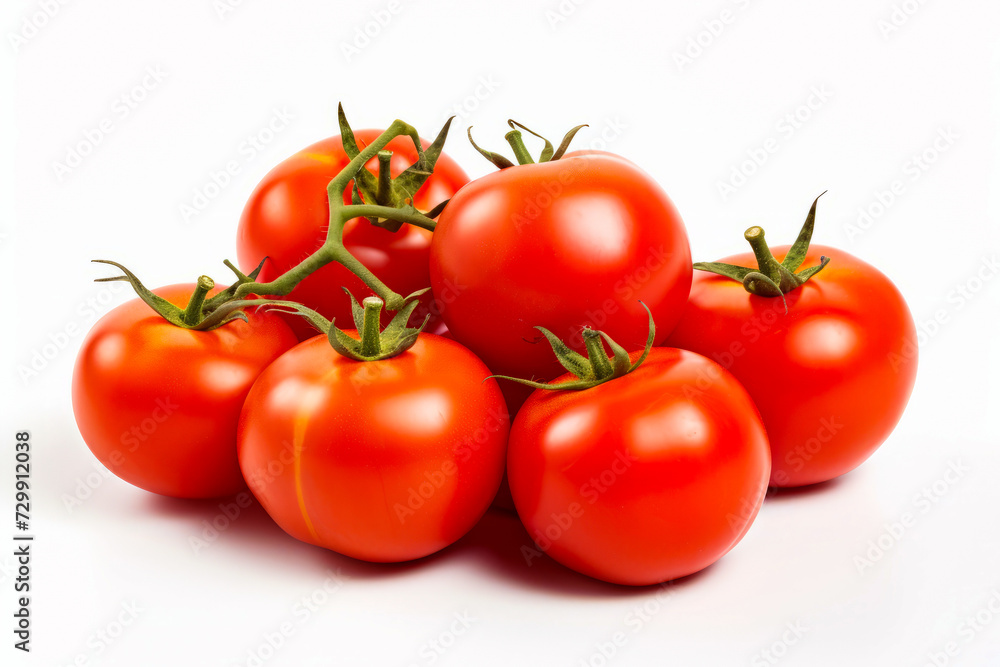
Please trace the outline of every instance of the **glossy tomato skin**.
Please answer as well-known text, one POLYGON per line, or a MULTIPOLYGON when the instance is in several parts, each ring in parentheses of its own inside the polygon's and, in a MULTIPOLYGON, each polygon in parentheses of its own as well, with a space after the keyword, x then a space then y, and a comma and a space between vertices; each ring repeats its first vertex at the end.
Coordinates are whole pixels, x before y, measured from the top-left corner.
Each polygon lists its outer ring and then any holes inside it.
MULTIPOLYGON (((747 388, 761 412, 769 436, 773 461, 771 484, 784 488, 823 482, 848 472, 864 462, 889 435, 904 411, 916 377, 917 363, 914 322, 903 298, 892 282, 875 268, 839 249, 816 245, 811 248, 803 266, 815 265, 823 255, 833 258, 827 267, 804 285, 786 295, 788 310, 787 316, 780 299, 749 295, 738 282, 698 271, 680 322, 665 344, 708 355, 729 369, 747 388)), ((750 253, 721 260, 739 265, 756 266, 750 253)), ((782 260, 789 246, 771 248, 777 259, 782 260)))
MULTIPOLYGON (((257 376, 269 363, 298 342, 289 327, 276 315, 264 312, 249 313, 249 323, 237 321, 211 331, 190 331, 170 324, 137 298, 117 307, 99 320, 88 334, 77 357, 72 384, 74 414, 83 439, 102 464, 124 480, 147 491, 180 498, 209 498, 234 494, 245 487, 236 456, 237 424, 243 402, 257 376)), ((165 287, 153 291, 177 306, 185 306, 194 288, 193 283, 165 287)))
MULTIPOLYGON (((238 263, 244 272, 249 272, 265 257, 269 258, 260 275, 261 281, 270 281, 293 267, 323 244, 329 224, 328 184, 350 161, 343 149, 340 137, 336 136, 316 143, 291 156, 269 172, 252 193, 242 213, 237 236, 238 263)), ((346 248, 391 288, 404 296, 429 286, 428 262, 431 233, 407 224, 395 233, 375 227, 362 218, 348 222, 343 233, 346 248)), ((340 286, 347 286, 359 301, 372 293, 359 279, 338 264, 330 264, 305 279, 288 297, 346 325, 351 321, 350 302, 340 286)), ((442 154, 432 175, 415 195, 416 208, 426 211, 450 197, 469 180, 464 172, 449 156, 442 154)), ((386 148, 394 152, 390 170, 395 177, 416 160, 416 151, 410 138, 397 137, 386 148)), ((287 316, 287 320, 302 340, 318 333, 301 318, 287 316)), ((354 133, 360 147, 378 138, 381 131, 372 129, 354 133)), ((424 312, 430 309, 431 297, 429 293, 424 299, 424 312)), ((377 174, 377 160, 366 165, 377 174)), ((350 192, 345 190, 344 201, 350 204, 350 192)))
POLYGON ((422 334, 414 346, 396 357, 373 362, 357 362, 338 355, 321 336, 307 340, 283 355, 263 373, 249 395, 240 422, 239 459, 248 484, 269 515, 293 537, 364 561, 399 562, 427 556, 457 541, 480 519, 496 493, 503 473, 509 421, 496 380, 482 381, 490 374, 480 360, 458 343, 430 334, 422 334))
MULTIPOLYGON (((497 374, 549 380, 563 372, 535 326, 543 326, 581 351, 583 325, 604 330, 628 350, 643 347, 648 318, 640 300, 650 308, 657 324, 657 340, 662 340, 674 326, 689 292, 691 277, 691 262, 687 236, 681 218, 665 193, 647 174, 625 159, 609 154, 589 152, 552 162, 511 167, 472 181, 453 198, 440 217, 431 245, 431 278, 435 299, 442 304, 443 317, 452 335, 478 355, 497 374)), ((512 411, 526 396, 517 388, 506 390, 512 411)))
POLYGON ((756 516, 766 492, 770 459, 765 431, 750 397, 732 375, 705 357, 683 350, 656 347, 641 367, 626 376, 583 391, 536 391, 525 403, 512 425, 508 454, 508 475, 517 512, 540 549, 567 567, 600 580, 623 585, 649 585, 685 576, 706 568, 727 553, 741 539, 756 516))

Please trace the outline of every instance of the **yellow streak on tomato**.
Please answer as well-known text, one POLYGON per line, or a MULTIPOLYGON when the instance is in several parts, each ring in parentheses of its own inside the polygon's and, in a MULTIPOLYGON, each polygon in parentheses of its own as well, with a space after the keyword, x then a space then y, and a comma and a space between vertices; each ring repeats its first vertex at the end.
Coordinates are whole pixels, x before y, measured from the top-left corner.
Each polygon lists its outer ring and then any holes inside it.
MULTIPOLYGON (((303 449, 306 430, 312 413, 321 405, 325 393, 320 389, 315 389, 304 397, 293 422, 293 473, 296 496, 299 509, 310 535, 318 542, 320 538, 309 515, 305 501, 302 480, 302 472, 301 457, 303 449)), ((320 384, 325 385, 339 372, 334 368, 321 378, 320 384)))
POLYGON ((302 155, 307 158, 313 159, 324 164, 333 164, 335 161, 334 157, 330 155, 319 153, 303 153, 302 155))
POLYGON ((308 513, 304 498, 301 475, 301 454, 306 427, 308 423, 307 409, 301 409, 294 420, 293 433, 294 481, 297 502, 307 528, 313 539, 318 541, 319 537, 308 513))

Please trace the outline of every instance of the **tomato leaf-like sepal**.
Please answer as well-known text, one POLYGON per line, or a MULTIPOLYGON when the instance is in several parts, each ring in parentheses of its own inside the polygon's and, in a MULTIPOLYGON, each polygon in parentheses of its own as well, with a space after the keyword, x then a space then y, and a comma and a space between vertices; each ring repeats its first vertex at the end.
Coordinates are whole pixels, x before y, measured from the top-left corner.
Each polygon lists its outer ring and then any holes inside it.
MULTIPOLYGON (((567 132, 563 138, 558 148, 553 148, 553 144, 546 137, 511 119, 507 121, 511 129, 505 136, 515 155, 518 164, 523 165, 536 163, 524 144, 521 129, 544 141, 544 146, 539 156, 538 163, 550 162, 562 158, 576 134, 588 124, 578 125, 567 132)), ((500 154, 482 148, 472 139, 471 126, 468 130, 468 138, 473 147, 500 170, 516 166, 514 162, 500 154)))
POLYGON ((802 264, 808 251, 814 229, 816 209, 819 198, 826 192, 824 190, 814 201, 811 206, 806 219, 795 241, 790 248, 781 264, 790 271, 794 273, 802 264))
POLYGON ((515 166, 514 163, 509 160, 501 154, 485 150, 478 145, 474 140, 471 133, 472 127, 470 126, 467 131, 468 137, 470 142, 475 149, 488 160, 501 170, 507 168, 515 166))
POLYGON ((558 383, 552 382, 543 382, 501 375, 492 375, 491 378, 510 380, 536 389, 559 390, 584 390, 623 376, 633 371, 643 363, 651 351, 655 335, 655 325, 651 312, 647 306, 640 302, 649 315, 648 334, 642 355, 632 364, 627 350, 610 338, 606 333, 586 327, 582 333, 587 352, 586 357, 573 350, 550 331, 540 326, 536 327, 547 339, 561 365, 578 379, 558 383), (604 347, 605 342, 613 354, 609 357, 604 347))
POLYGON ((546 162, 551 160, 555 151, 553 145, 549 140, 518 122, 511 119, 508 119, 508 125, 515 130, 519 128, 527 132, 544 141, 544 147, 539 157, 538 163, 546 162))
POLYGON ((411 194, 420 189, 433 172, 434 167, 441 155, 454 116, 450 116, 435 139, 422 153, 421 159, 404 170, 395 180, 396 186, 411 194))
POLYGON ((234 298, 238 288, 245 283, 251 283, 256 280, 268 258, 266 256, 249 275, 244 274, 228 259, 223 262, 236 276, 237 280, 228 287, 215 295, 205 300, 203 307, 203 313, 208 314, 212 313, 218 306, 234 298))
MULTIPOLYGON (((326 335, 331 347, 341 355, 357 361, 373 361, 394 357, 412 347, 430 319, 429 313, 418 327, 408 327, 408 322, 419 302, 412 294, 385 328, 380 328, 380 316, 385 303, 377 297, 367 297, 360 304, 345 286, 344 289, 351 301, 354 324, 360 337, 354 338, 336 326, 335 321, 328 320, 316 311, 295 302, 268 302, 267 307, 302 316, 316 329, 326 335)), ((422 290, 414 294, 418 296, 427 290, 422 290)))
POLYGON ((111 265, 122 271, 123 275, 96 279, 95 282, 125 281, 130 283, 137 295, 141 299, 154 311, 173 325, 187 329, 202 331, 212 330, 236 320, 249 321, 244 309, 270 304, 285 304, 290 302, 275 301, 264 299, 232 299, 240 285, 255 280, 267 258, 264 259, 250 275, 243 274, 227 259, 224 264, 237 274, 237 281, 211 298, 206 298, 207 293, 214 288, 215 282, 208 276, 200 276, 186 307, 183 309, 160 297, 144 286, 137 276, 123 265, 109 260, 92 260, 93 262, 111 265))
POLYGON ((125 275, 94 279, 97 282, 111 282, 120 281, 129 282, 138 296, 142 300, 165 319, 178 326, 188 328, 184 320, 184 311, 167 300, 157 295, 143 285, 139 278, 122 264, 109 260, 96 259, 91 262, 107 264, 117 268, 125 275))
MULTIPOLYGON (((425 150, 420 143, 415 141, 418 159, 396 177, 392 178, 390 169, 392 152, 388 150, 378 151, 378 174, 374 174, 363 168, 355 174, 352 189, 352 205, 370 204, 400 209, 411 208, 414 195, 432 174, 437 161, 440 157, 454 116, 447 120, 435 139, 425 150)), ((344 151, 351 160, 362 153, 352 129, 346 118, 342 105, 338 105, 338 119, 344 151)), ((370 223, 394 232, 399 230, 403 222, 384 218, 368 217, 370 223)), ((442 206, 438 205, 432 218, 439 214, 442 206)))
POLYGON ((560 364, 569 372, 581 379, 587 379, 588 375, 592 372, 592 367, 586 357, 574 351, 554 334, 543 326, 534 327, 543 334, 549 343, 560 364))
POLYGON ((782 262, 778 262, 769 249, 765 239, 764 230, 758 226, 749 227, 743 235, 751 246, 758 264, 757 269, 720 262, 698 262, 693 265, 693 269, 714 273, 741 282, 748 293, 760 296, 782 298, 787 313, 786 294, 802 285, 822 270, 829 262, 831 258, 822 256, 819 264, 796 273, 807 255, 814 228, 817 203, 823 192, 814 200, 804 223, 796 239, 782 262))
POLYGON ((586 124, 582 124, 570 129, 564 136, 559 146, 551 158, 551 160, 556 160, 561 159, 568 149, 572 141, 580 130, 585 127, 590 127, 586 124))

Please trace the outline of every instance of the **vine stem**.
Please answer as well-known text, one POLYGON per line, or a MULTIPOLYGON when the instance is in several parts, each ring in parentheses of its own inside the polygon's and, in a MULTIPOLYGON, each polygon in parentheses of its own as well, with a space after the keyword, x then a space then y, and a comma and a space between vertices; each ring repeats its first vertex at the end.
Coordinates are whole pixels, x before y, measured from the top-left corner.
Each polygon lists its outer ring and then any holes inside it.
POLYGON ((195 289, 190 298, 182 317, 185 322, 192 325, 197 323, 201 320, 202 314, 202 310, 207 293, 216 286, 214 282, 209 276, 201 275, 198 280, 195 289))
POLYGON ((381 351, 380 315, 383 305, 382 300, 376 297, 366 297, 363 302, 364 313, 362 323, 362 329, 359 333, 361 354, 365 356, 375 356, 381 351))
POLYGON ((405 302, 404 298, 386 285, 346 249, 343 242, 343 233, 347 221, 360 217, 383 218, 410 224, 432 231, 436 225, 435 221, 413 209, 408 210, 372 204, 343 204, 343 194, 350 183, 372 158, 379 156, 389 142, 400 136, 412 138, 421 162, 425 159, 422 145, 416 129, 400 120, 395 120, 390 127, 355 156, 347 166, 327 186, 330 214, 327 236, 322 246, 294 267, 270 282, 246 281, 237 288, 235 298, 240 299, 252 294, 285 296, 307 277, 327 264, 337 262, 352 272, 383 300, 388 310, 399 310, 405 302))
POLYGON ((603 380, 609 377, 613 374, 613 368, 605 352, 600 334, 597 330, 588 329, 583 332, 583 336, 589 359, 593 366, 595 377, 599 380, 603 380))
POLYGON ((507 133, 505 137, 512 149, 520 165, 533 164, 534 161, 523 141, 522 133, 515 129, 507 133))

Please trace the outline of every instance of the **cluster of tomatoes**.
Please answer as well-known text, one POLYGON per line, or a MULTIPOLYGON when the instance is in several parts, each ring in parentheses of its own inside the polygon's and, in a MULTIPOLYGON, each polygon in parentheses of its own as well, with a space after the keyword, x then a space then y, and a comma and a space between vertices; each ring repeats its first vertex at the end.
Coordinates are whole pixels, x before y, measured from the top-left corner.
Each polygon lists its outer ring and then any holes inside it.
POLYGON ((620 156, 596 151, 566 152, 576 127, 556 150, 547 140, 539 159, 527 152, 517 122, 507 136, 518 163, 479 148, 500 169, 473 182, 440 148, 448 127, 430 144, 407 132, 351 131, 342 117, 342 135, 307 147, 275 167, 254 190, 239 222, 237 282, 223 290, 204 277, 197 283, 146 290, 132 273, 120 266, 141 297, 116 308, 95 325, 80 350, 73 381, 74 412, 83 438, 101 462, 122 479, 151 492, 185 498, 225 497, 248 486, 267 512, 290 536, 373 563, 405 561, 434 553, 466 535, 493 503, 512 504, 539 549, 574 570, 610 582, 640 586, 700 571, 724 555, 745 535, 761 506, 768 486, 800 486, 829 480, 857 467, 886 439, 903 412, 916 376, 913 322, 902 296, 883 273, 837 248, 810 246, 816 202, 795 244, 769 249, 759 226, 745 232, 753 252, 693 266, 683 221, 661 187, 636 165, 620 156))

